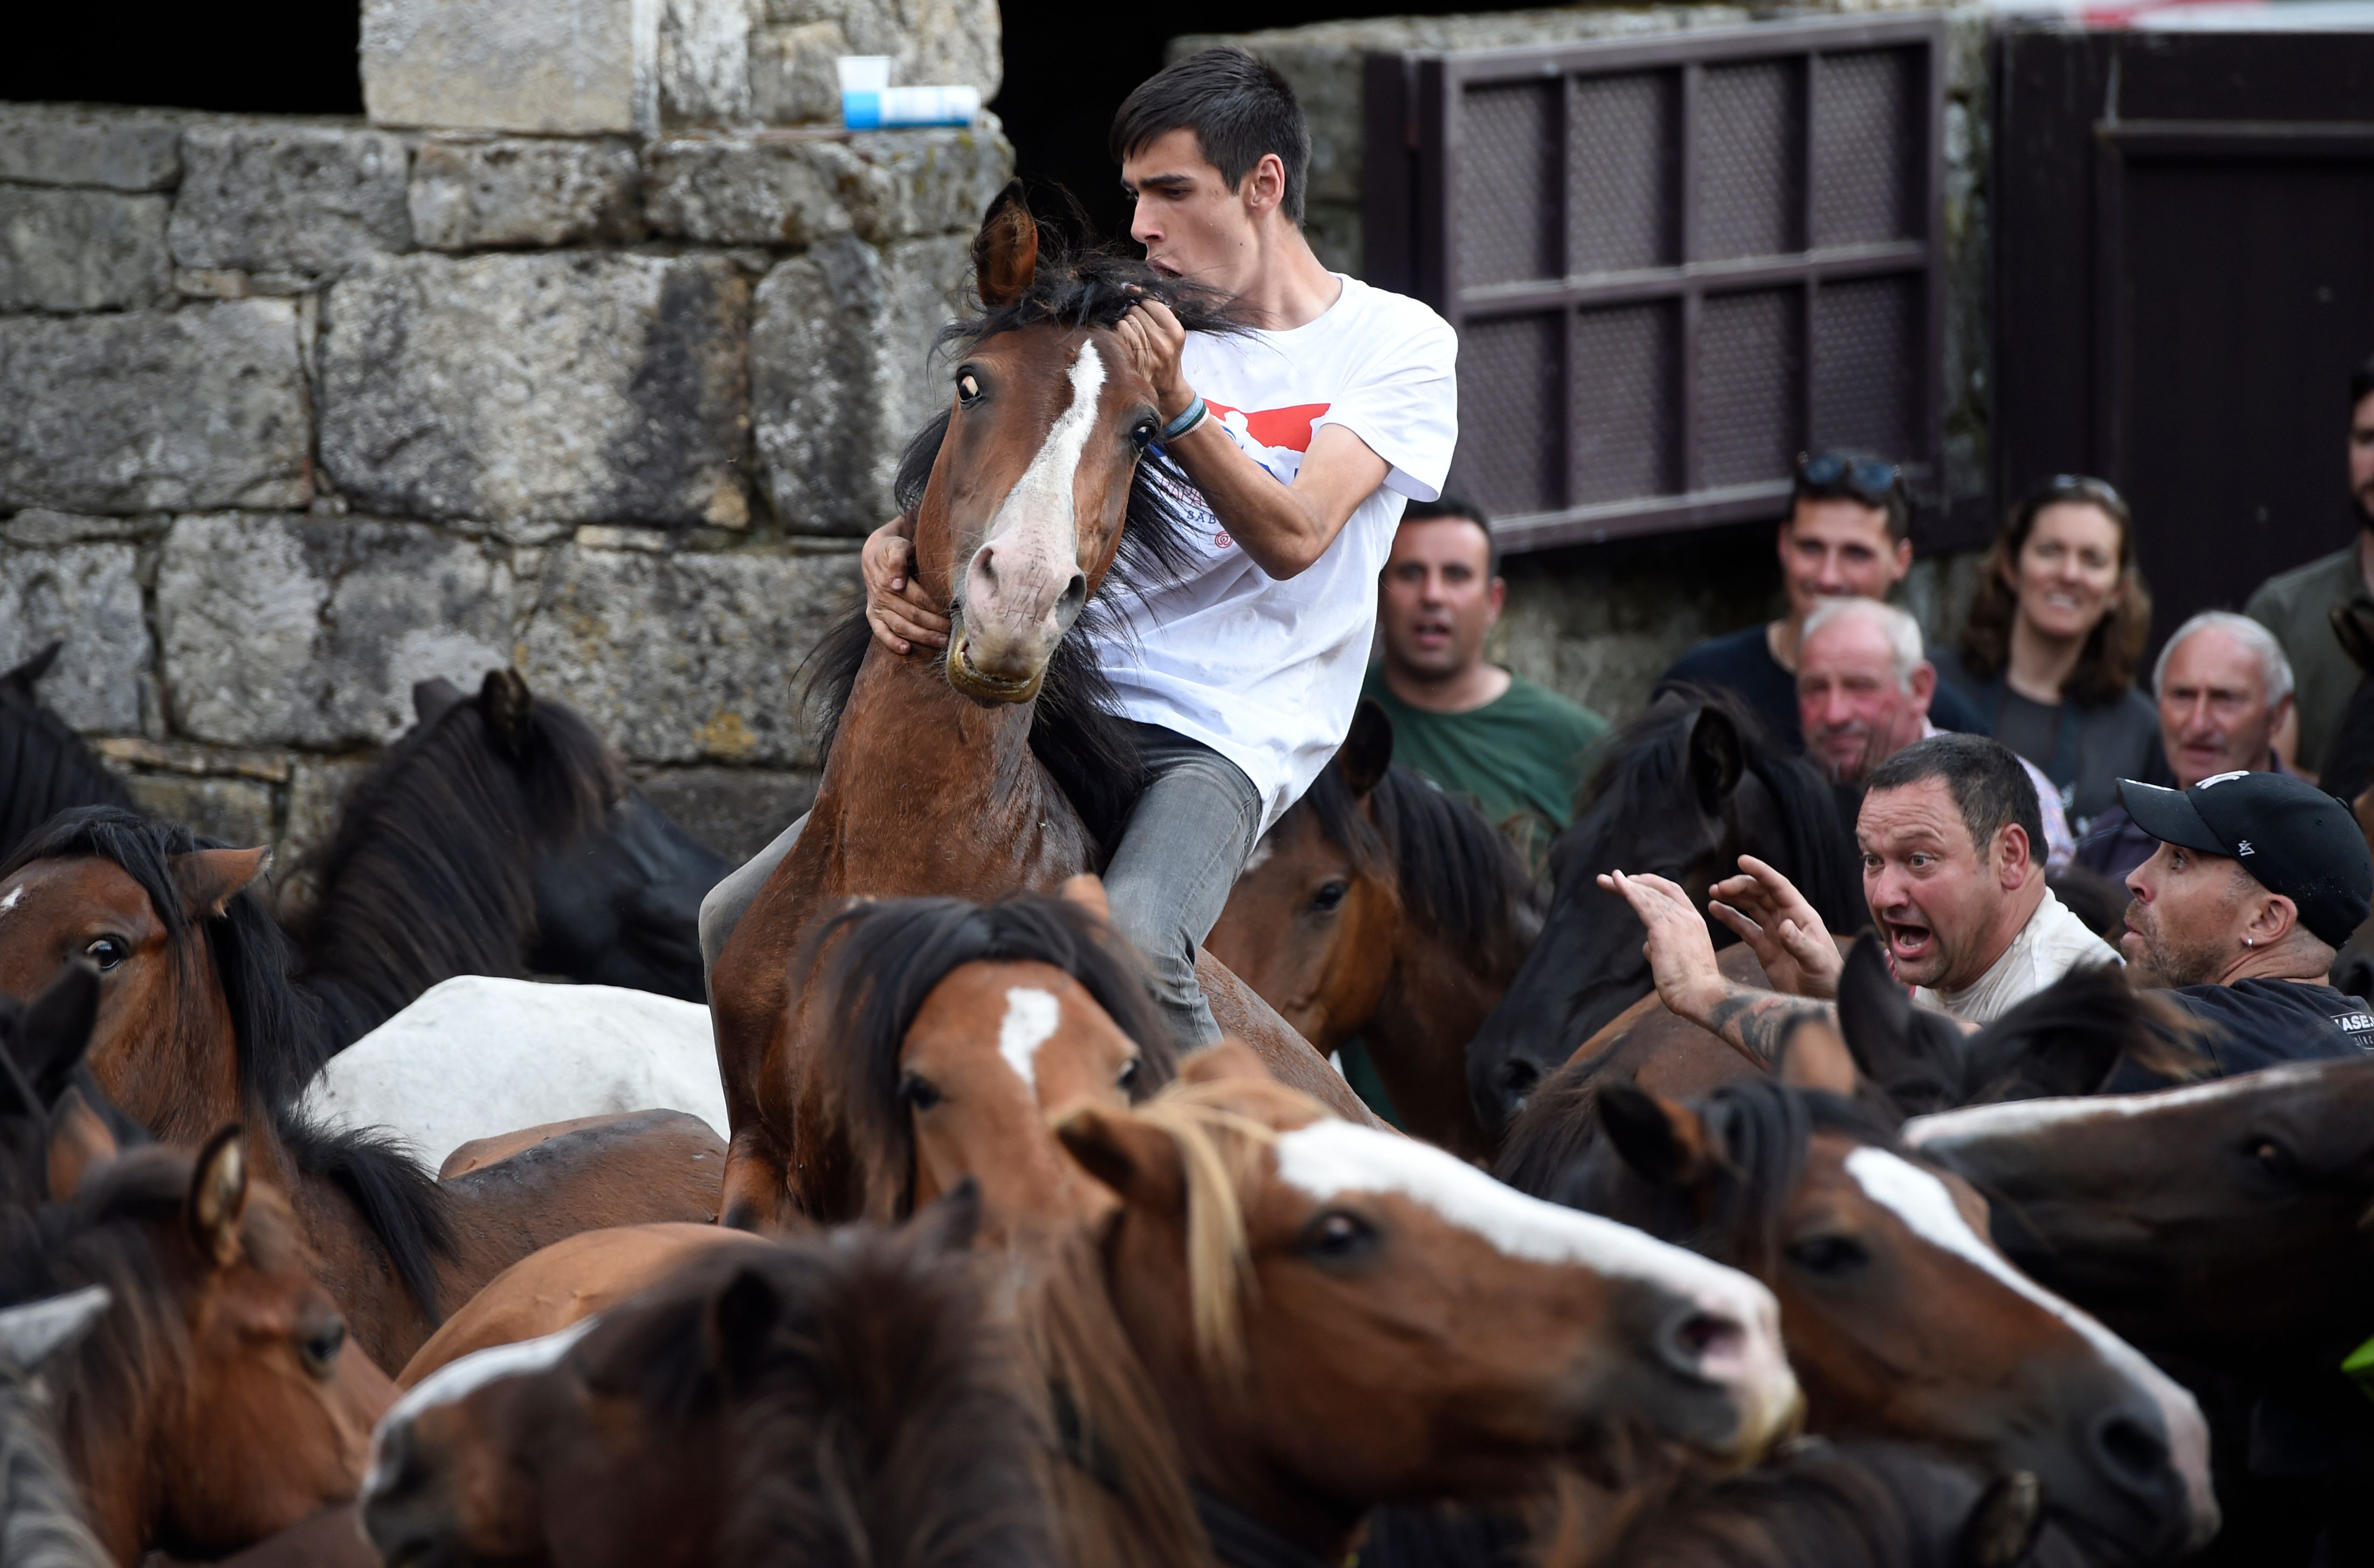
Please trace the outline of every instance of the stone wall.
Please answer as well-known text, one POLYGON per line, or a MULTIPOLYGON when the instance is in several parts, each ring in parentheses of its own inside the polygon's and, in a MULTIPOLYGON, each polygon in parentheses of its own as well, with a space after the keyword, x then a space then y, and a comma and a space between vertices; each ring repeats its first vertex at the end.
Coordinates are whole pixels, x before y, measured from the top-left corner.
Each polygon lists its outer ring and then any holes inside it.
MULTIPOLYGON (((817 758, 795 688, 801 660, 855 597, 857 539, 887 515, 898 450, 938 397, 925 356, 963 281, 969 232, 1012 166, 998 126, 865 135, 736 122, 830 111, 831 55, 859 46, 911 56, 904 79, 995 81, 995 6, 984 0, 666 1, 656 125, 633 111, 641 42, 618 80, 561 62, 514 91, 422 76, 453 67, 476 12, 527 15, 496 0, 370 0, 365 82, 382 123, 0 104, 0 668, 65 638, 44 696, 129 777, 141 802, 224 837, 299 851, 320 837, 342 790, 409 718, 412 684, 514 664, 535 689, 575 704, 622 749, 652 797, 723 852, 748 853, 805 806, 817 758), (688 39, 723 35, 701 89, 687 76, 688 39), (475 123, 471 106, 510 106, 506 124, 475 123), (371 71, 375 48, 405 69, 371 71)), ((549 10, 613 19, 649 5, 555 0, 549 10)))
MULTIPOLYGON (((1639 708, 1657 674, 1695 641, 1778 613, 1780 579, 1768 525, 1547 551, 1509 560, 1510 606, 1493 643, 1493 657, 1586 706, 1617 718, 1639 708)), ((1305 228, 1321 258, 1340 271, 1360 272, 1364 58, 1372 52, 1517 47, 1651 35, 1800 16, 1921 7, 1924 0, 1839 0, 1783 6, 1708 3, 1596 6, 1451 17, 1394 17, 1234 34, 1190 34, 1171 41, 1170 59, 1219 43, 1240 44, 1272 62, 1292 84, 1310 120, 1313 146, 1305 228)), ((1949 0, 1945 139, 1947 265, 1945 506, 1965 531, 1985 529, 1990 503, 1986 380, 1990 323, 1988 37, 1984 9, 1965 0, 1949 0)), ((1903 599, 1937 640, 1957 632, 1975 557, 1958 551, 1920 561, 1903 599)))

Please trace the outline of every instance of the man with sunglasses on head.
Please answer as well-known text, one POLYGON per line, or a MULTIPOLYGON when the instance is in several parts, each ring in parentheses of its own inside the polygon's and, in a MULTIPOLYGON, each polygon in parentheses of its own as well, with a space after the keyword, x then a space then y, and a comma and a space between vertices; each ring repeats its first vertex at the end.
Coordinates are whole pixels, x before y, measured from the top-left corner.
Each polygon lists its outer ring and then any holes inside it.
MULTIPOLYGON (((1820 600, 1854 597, 1885 600, 1910 568, 1910 505, 1897 468, 1881 459, 1851 451, 1825 451, 1799 458, 1793 480, 1790 511, 1778 529, 1778 549, 1787 598, 1787 613, 1780 619, 1705 641, 1675 661, 1662 679, 1728 690, 1741 699, 1790 748, 1803 748, 1795 657, 1806 617, 1820 600)), ((1943 730, 1984 733, 1988 726, 1966 699, 1941 683, 1931 706, 1930 720, 1943 730)))

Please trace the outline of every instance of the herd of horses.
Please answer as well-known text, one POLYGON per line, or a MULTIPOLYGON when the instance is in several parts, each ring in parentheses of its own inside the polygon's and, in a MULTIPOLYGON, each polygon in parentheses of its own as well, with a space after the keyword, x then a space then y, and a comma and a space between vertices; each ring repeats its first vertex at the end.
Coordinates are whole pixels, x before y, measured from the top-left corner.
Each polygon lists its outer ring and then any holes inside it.
POLYGON ((1315 787, 1263 837, 1197 965, 1227 1044, 1181 1055, 1094 879, 1138 776, 1090 651, 1116 601, 1177 566, 1180 526, 1145 387, 1110 330, 1146 288, 1193 318, 1219 309, 1174 279, 1049 240, 1009 190, 974 243, 981 313, 953 329, 961 385, 900 472, 923 584, 956 612, 945 661, 892 658, 853 617, 817 655, 829 742, 810 820, 702 981, 697 907, 726 866, 649 803, 589 725, 507 671, 417 691, 417 721, 358 786, 289 909, 260 893, 266 855, 144 815, 35 694, 44 659, 0 679, 0 1567, 175 1562, 473 1564, 1271 1565, 1542 1562, 1565 1568, 1945 1568, 2374 1561, 2374 1409, 2339 1368, 2374 1326, 2374 1060, 2317 1063, 2135 1096, 2095 1093, 2123 1059, 2197 1079, 2196 1036, 2114 971, 2076 974, 1967 1040, 1912 1008, 1869 942, 1849 949, 1835 1025, 1808 1018, 1770 1060, 1743 1053, 1656 1005, 1632 918, 1592 879, 1616 865, 1704 889, 1752 851, 1793 878, 1838 931, 1861 926, 1855 859, 1829 787, 1722 696, 1672 690, 1614 735, 1540 885, 1491 823, 1392 761, 1391 726, 1368 708, 1315 787), (1036 604, 968 594, 984 545, 1075 564, 1036 604), (1067 518, 1004 508, 1062 421, 1075 464, 1067 518), (1357 1041, 1372 1058, 1404 1129, 1381 1123, 1328 1059, 1357 1041))

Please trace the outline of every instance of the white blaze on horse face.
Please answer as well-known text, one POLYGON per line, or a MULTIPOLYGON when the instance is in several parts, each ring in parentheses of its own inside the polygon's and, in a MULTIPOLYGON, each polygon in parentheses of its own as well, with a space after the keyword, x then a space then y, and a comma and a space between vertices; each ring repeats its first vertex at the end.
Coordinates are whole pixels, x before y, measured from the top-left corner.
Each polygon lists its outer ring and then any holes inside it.
POLYGON ((1018 986, 1007 989, 1007 1007, 1000 1027, 999 1050, 1005 1061, 1035 1095, 1035 1058, 1041 1046, 1053 1035, 1061 1021, 1061 1006, 1056 997, 1042 989, 1018 986))
POLYGON ((1097 425, 1106 372, 1095 343, 1082 340, 1068 372, 1071 401, 1055 420, 1038 453, 1003 501, 965 573, 962 609, 970 651, 983 667, 1000 661, 1013 645, 1042 661, 1064 629, 1057 615, 1064 594, 1079 570, 1075 486, 1085 448, 1097 425))
POLYGON ((1518 1192, 1448 1153, 1401 1136, 1327 1118, 1277 1136, 1273 1147, 1281 1181, 1321 1203, 1352 1193, 1404 1196, 1480 1237, 1506 1257, 1543 1264, 1579 1266, 1597 1273, 1651 1283, 1694 1302, 1699 1310, 1738 1328, 1736 1348, 1701 1362, 1702 1375, 1733 1389, 1741 1408, 1743 1438, 1758 1447, 1796 1415, 1800 1396, 1780 1342, 1777 1302, 1764 1284, 1743 1273, 1616 1222, 1549 1203, 1518 1192))
POLYGON ((0 915, 4 915, 13 910, 22 898, 24 889, 21 883, 9 889, 5 895, 0 895, 0 915))
POLYGON ((2192 1395, 2095 1318, 2023 1274, 1972 1230, 1940 1177, 1887 1151, 1867 1146, 1853 1150, 1843 1164, 1849 1175, 1873 1201, 1895 1213, 1918 1237, 1966 1261, 2070 1326, 2093 1347, 2103 1361, 2148 1396, 2161 1411, 2174 1467, 2184 1480, 2194 1518, 2194 1544, 2204 1541, 2216 1527, 2218 1514, 2210 1478, 2207 1426, 2192 1395))
POLYGON ((554 1365, 601 1320, 591 1316, 554 1333, 520 1342, 489 1347, 456 1360, 437 1370, 404 1396, 385 1413, 374 1433, 370 1467, 365 1481, 365 1493, 382 1490, 396 1478, 384 1472, 383 1435, 411 1423, 423 1410, 461 1400, 487 1384, 507 1377, 531 1375, 554 1365))
POLYGON ((2278 1093, 2311 1082, 2353 1064, 2354 1058, 2274 1067, 2206 1083, 2137 1094, 2024 1100, 1966 1107, 1909 1119, 1900 1134, 1910 1147, 1942 1152, 1988 1139, 2109 1123, 2263 1093, 2278 1093))

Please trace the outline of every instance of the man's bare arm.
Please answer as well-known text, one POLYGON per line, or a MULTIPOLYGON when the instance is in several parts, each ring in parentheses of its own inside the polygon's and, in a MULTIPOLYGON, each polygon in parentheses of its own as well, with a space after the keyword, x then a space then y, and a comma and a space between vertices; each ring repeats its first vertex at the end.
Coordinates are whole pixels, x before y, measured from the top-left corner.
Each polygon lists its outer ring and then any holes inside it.
MULTIPOLYGON (((1391 467, 1357 436, 1337 425, 1317 429, 1292 484, 1286 486, 1242 451, 1216 417, 1207 417, 1193 429, 1164 444, 1166 451, 1200 489, 1213 511, 1252 559, 1275 579, 1292 579, 1316 562, 1334 540, 1362 500, 1385 481, 1391 467)), ((1167 423, 1190 410, 1196 395, 1179 368, 1186 333, 1163 303, 1148 297, 1115 328, 1138 369, 1155 387, 1158 412, 1167 423)))
POLYGON ((1693 1020, 1768 1067, 1775 1066, 1781 1045, 1803 1019, 1820 1018, 1835 1028, 1838 1024, 1836 1005, 1736 985, 1709 1010, 1706 1018, 1693 1020))

